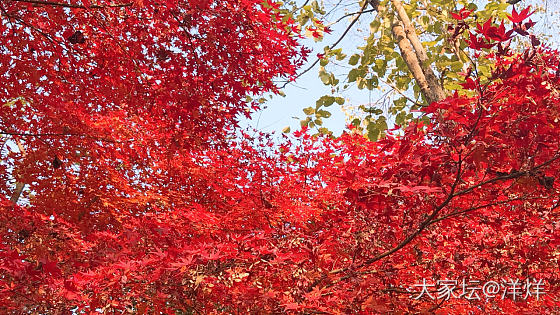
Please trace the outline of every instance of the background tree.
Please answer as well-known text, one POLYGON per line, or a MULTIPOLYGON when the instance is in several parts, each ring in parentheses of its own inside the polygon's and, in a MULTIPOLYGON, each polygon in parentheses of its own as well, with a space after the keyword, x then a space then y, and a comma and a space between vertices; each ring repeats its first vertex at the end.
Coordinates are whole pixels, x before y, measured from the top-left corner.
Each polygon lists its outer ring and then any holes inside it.
MULTIPOLYGON (((319 99, 315 107, 306 108, 305 113, 310 116, 301 123, 314 127, 317 119, 321 120, 331 115, 326 107, 335 103, 343 104, 345 90, 355 94, 357 89, 377 90, 384 85, 393 91, 394 95, 374 104, 359 106, 352 123, 372 140, 376 139, 392 124, 402 125, 416 117, 411 111, 420 110, 428 104, 446 97, 446 91, 458 91, 462 94, 463 73, 476 72, 482 82, 489 80, 493 66, 485 55, 485 51, 475 51, 461 38, 467 38, 472 31, 489 20, 491 25, 496 26, 501 22, 512 23, 505 17, 512 5, 505 1, 427 1, 376 0, 356 2, 350 9, 340 13, 347 3, 338 2, 327 4, 307 0, 296 12, 297 20, 310 36, 322 39, 326 28, 329 33, 334 29, 342 27, 341 22, 348 21, 346 29, 339 33, 336 41, 326 47, 323 55, 302 72, 309 70, 319 62, 319 76, 324 84, 332 86, 332 94, 319 99), (365 26, 365 36, 360 33, 353 37, 358 43, 341 47, 344 40, 352 34, 359 25, 365 26), (358 41, 362 35, 364 41, 358 41)), ((501 44, 511 48, 524 46, 513 38, 511 42, 501 44)))

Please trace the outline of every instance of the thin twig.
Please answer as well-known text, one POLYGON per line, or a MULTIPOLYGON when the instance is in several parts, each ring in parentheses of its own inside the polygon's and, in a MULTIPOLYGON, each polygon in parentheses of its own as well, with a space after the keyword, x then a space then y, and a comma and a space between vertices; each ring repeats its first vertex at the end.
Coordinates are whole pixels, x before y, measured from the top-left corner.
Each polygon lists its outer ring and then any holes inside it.
MULTIPOLYGON (((346 36, 353 26, 358 20, 363 13, 368 4, 368 2, 366 1, 359 12, 358 11, 358 16, 350 23, 343 33, 335 43, 331 45, 328 49, 331 50, 339 44, 345 36, 346 36)), ((313 64, 306 69, 295 76, 292 80, 296 79, 300 77, 314 68, 321 59, 322 58, 317 58, 313 64)), ((283 88, 287 86, 291 81, 291 80, 286 82, 285 82, 283 86, 280 88, 283 88)))
POLYGON ((550 164, 556 160, 560 159, 560 154, 557 153, 556 156, 545 162, 527 171, 518 171, 505 175, 496 177, 485 181, 478 184, 465 189, 454 194, 453 197, 455 197, 469 193, 475 189, 488 184, 496 182, 510 179, 514 179, 523 176, 528 175, 550 164))
POLYGON ((492 203, 485 204, 465 209, 457 211, 452 212, 437 218, 433 220, 430 224, 433 224, 451 217, 457 216, 470 212, 478 210, 489 207, 506 204, 513 201, 524 201, 538 199, 543 199, 543 197, 535 198, 528 198, 525 196, 522 197, 509 199, 492 203))
POLYGON ((346 14, 341 17, 334 22, 329 24, 329 25, 333 25, 343 20, 344 18, 359 14, 374 12, 377 10, 375 9, 370 9, 368 10, 355 12, 346 14))
POLYGON ((404 247, 414 239, 418 235, 431 224, 430 222, 436 217, 439 212, 451 202, 455 195, 454 193, 461 179, 462 169, 462 158, 460 155, 457 164, 457 172, 455 180, 446 199, 432 211, 432 212, 419 226, 415 231, 393 248, 387 251, 367 260, 357 267, 360 268, 369 265, 385 257, 390 255, 404 247))
POLYGON ((380 78, 378 78, 379 81, 387 85, 391 88, 396 92, 407 99, 409 101, 418 106, 422 107, 426 107, 427 105, 422 104, 412 99, 408 96, 401 90, 395 86, 395 85, 388 81, 386 81, 380 78))

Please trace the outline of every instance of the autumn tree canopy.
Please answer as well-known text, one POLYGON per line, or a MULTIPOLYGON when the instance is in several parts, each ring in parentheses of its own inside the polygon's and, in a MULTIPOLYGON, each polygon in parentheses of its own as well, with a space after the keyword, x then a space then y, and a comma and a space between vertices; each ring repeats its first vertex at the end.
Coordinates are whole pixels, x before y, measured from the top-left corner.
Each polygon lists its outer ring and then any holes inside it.
MULTIPOLYGON (((486 314, 559 312, 559 217, 558 178, 560 163, 560 56, 530 37, 530 9, 509 12, 510 26, 491 20, 465 29, 457 39, 494 66, 484 78, 474 70, 461 73, 461 92, 446 90, 446 96, 423 107, 424 117, 389 131, 376 142, 350 130, 339 137, 313 136, 304 128, 278 145, 269 134, 246 132, 236 127, 239 117, 260 107, 248 97, 278 91, 273 79, 293 77, 307 53, 296 41, 301 30, 280 3, 248 0, 201 1, 65 2, 10 0, 0 3, 2 41, 0 97, 1 158, 0 169, 0 312, 13 314, 100 313, 164 314, 267 313, 383 314, 388 313, 486 314), (424 286, 425 294, 416 285, 428 281, 463 280, 449 300, 437 294, 435 286, 424 286), (514 33, 527 38, 529 44, 520 54, 507 47, 514 33), (493 281, 502 286, 492 299, 482 295, 481 284, 493 281)), ((452 13, 458 24, 469 14, 466 8, 452 13)))

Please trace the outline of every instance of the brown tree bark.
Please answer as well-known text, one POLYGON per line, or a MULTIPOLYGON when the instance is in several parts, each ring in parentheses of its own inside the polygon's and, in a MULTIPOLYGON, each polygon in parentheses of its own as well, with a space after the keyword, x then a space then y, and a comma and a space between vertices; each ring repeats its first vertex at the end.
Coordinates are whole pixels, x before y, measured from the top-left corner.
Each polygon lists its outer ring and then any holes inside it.
POLYGON ((419 86, 422 93, 426 99, 430 103, 439 100, 437 96, 432 92, 431 87, 426 78, 425 74, 417 57, 412 46, 407 38, 403 27, 401 21, 394 21, 392 28, 393 35, 400 49, 401 55, 419 86))
MULTIPOLYGON (((420 88, 422 94, 428 103, 440 101, 446 97, 445 93, 437 77, 433 71, 429 62, 427 54, 417 34, 415 29, 402 4, 401 0, 390 0, 395 9, 397 21, 393 21, 392 26, 392 33, 399 47, 402 56, 406 64, 420 88)), ((365 0, 375 10, 379 10, 379 0, 365 0)))
POLYGON ((431 67, 426 51, 416 33, 416 31, 409 18, 402 4, 401 0, 391 0, 398 18, 399 22, 394 24, 393 29, 393 33, 398 44, 402 55, 408 67, 417 81, 426 100, 430 103, 439 101, 445 98, 445 93, 431 67), (418 75, 418 68, 420 68, 423 76, 418 75), (412 52, 416 58, 410 57, 412 52), (418 80, 423 78, 423 81, 418 80))

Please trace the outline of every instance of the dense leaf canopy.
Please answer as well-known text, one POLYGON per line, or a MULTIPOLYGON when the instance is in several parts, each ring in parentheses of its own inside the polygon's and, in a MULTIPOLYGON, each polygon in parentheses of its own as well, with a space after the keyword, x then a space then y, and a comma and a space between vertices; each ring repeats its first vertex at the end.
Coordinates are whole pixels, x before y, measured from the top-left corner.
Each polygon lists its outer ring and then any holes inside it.
POLYGON ((245 97, 276 90, 273 78, 293 75, 305 53, 293 37, 298 31, 289 16, 281 16, 277 3, 248 0, 234 1, 144 2, 92 4, 87 1, 58 3, 31 1, 2 1, 2 39, 0 65, 4 79, 0 84, 2 146, 0 213, 0 313, 136 313, 140 314, 249 313, 425 313, 452 314, 555 313, 560 311, 559 237, 560 103, 559 55, 534 43, 517 54, 501 46, 525 19, 516 20, 512 30, 489 24, 472 31, 466 42, 496 66, 483 82, 473 73, 464 73, 462 89, 470 93, 454 94, 425 108, 427 122, 416 120, 375 142, 350 131, 337 138, 311 136, 304 128, 277 145, 268 134, 240 132, 231 140, 237 115, 259 104, 247 102, 245 97), (413 297, 419 293, 409 288, 425 280, 460 279, 475 281, 542 280, 546 293, 540 297, 507 295, 487 299, 413 297))

